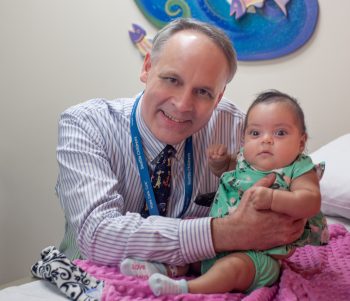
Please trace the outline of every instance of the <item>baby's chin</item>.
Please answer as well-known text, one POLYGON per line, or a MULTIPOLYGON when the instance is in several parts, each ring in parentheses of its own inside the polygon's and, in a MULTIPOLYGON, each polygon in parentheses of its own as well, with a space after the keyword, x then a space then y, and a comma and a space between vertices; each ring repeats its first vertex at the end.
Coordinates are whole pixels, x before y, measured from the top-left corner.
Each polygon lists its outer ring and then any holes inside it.
POLYGON ((267 172, 280 169, 285 167, 293 163, 293 161, 285 163, 280 163, 278 164, 271 162, 272 163, 266 162, 258 164, 251 164, 251 166, 257 170, 264 172, 267 172))

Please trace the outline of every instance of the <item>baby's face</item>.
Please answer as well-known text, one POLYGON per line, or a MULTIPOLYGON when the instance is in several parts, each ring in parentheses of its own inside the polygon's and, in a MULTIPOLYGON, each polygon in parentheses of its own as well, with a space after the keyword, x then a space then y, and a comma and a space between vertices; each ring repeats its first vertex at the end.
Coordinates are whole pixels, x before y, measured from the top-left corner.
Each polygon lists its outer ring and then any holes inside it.
POLYGON ((302 133, 300 129, 298 120, 296 115, 290 104, 282 102, 267 103, 259 104, 252 108, 247 118, 247 127, 245 132, 244 155, 245 159, 255 168, 259 170, 266 171, 283 167, 288 165, 293 162, 300 153, 304 150, 306 139, 306 134, 302 133))

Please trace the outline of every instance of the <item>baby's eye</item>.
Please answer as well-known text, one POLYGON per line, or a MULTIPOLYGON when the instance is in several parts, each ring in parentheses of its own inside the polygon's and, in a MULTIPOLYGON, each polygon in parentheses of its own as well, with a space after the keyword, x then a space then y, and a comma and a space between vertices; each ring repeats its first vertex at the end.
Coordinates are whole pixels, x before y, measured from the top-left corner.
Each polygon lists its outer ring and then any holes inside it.
POLYGON ((255 130, 251 130, 249 133, 249 135, 256 137, 259 136, 260 132, 259 134, 259 131, 255 130))
POLYGON ((276 136, 283 136, 287 135, 287 132, 286 131, 281 129, 282 130, 277 130, 275 133, 276 136))

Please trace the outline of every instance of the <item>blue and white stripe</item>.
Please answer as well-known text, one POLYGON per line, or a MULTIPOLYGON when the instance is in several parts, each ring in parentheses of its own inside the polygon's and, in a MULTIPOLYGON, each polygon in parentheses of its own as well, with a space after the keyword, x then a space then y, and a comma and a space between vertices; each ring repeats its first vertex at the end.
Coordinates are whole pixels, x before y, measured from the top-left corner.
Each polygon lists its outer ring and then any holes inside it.
MULTIPOLYGON (((65 237, 60 248, 68 257, 75 258, 79 256, 78 247, 83 258, 88 258, 102 264, 115 265, 128 256, 180 265, 190 262, 198 261, 215 255, 211 237, 210 217, 208 219, 209 208, 196 205, 193 200, 200 194, 216 191, 218 184, 218 178, 211 174, 207 165, 206 152, 208 145, 217 143, 226 144, 231 152, 239 152, 243 137, 244 114, 230 102, 223 99, 219 104, 207 126, 193 135, 194 166, 193 193, 191 203, 182 220, 174 218, 182 211, 184 200, 184 143, 174 146, 177 151, 175 158, 172 162, 172 189, 168 211, 169 218, 154 216, 142 220, 139 214, 144 203, 144 198, 139 175, 132 149, 130 131, 130 114, 135 99, 119 99, 110 101, 102 99, 95 99, 70 108, 62 113, 59 123, 59 138, 57 150, 57 157, 59 165, 59 174, 56 189, 67 220, 65 237), (203 217, 194 219, 190 217, 203 217)), ((145 125, 140 114, 142 99, 136 113, 146 159, 152 169, 152 162, 165 146, 156 139, 145 125)))

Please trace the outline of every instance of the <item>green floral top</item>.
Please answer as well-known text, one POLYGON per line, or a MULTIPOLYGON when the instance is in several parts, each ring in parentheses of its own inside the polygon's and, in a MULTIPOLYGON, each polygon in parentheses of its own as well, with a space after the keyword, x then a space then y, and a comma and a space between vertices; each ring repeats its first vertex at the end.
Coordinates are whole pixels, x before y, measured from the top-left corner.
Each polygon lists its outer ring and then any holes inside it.
MULTIPOLYGON (((244 192, 260 179, 272 172, 276 174, 276 181, 270 188, 277 189, 289 190, 292 180, 300 176, 313 169, 317 171, 320 179, 324 170, 324 162, 317 165, 314 164, 309 156, 302 154, 290 165, 279 169, 268 171, 259 171, 252 167, 244 158, 242 148, 237 158, 237 165, 235 170, 226 172, 221 176, 219 186, 210 212, 210 216, 215 217, 222 217, 234 211, 238 205, 244 192)), ((278 247, 263 252, 270 254, 285 254, 289 253, 290 249, 296 246, 303 246, 307 244, 316 245, 321 245, 327 243, 329 237, 326 219, 323 214, 320 212, 313 217, 309 218, 305 226, 304 232, 300 238, 291 245, 278 247)))

